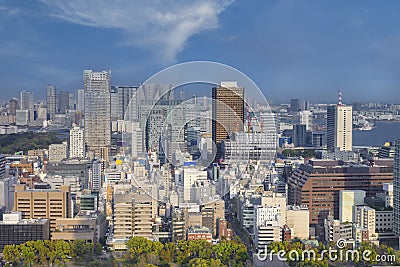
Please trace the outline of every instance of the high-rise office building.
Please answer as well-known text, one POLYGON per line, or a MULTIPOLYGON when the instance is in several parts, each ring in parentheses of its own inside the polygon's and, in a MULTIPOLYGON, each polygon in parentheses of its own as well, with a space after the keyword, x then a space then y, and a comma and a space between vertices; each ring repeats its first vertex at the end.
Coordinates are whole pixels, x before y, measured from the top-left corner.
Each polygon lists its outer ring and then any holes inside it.
POLYGON ((301 103, 300 99, 291 99, 290 107, 290 111, 292 112, 296 112, 301 111, 301 103))
POLYGON ((344 151, 352 151, 352 106, 346 106, 342 104, 341 93, 339 93, 339 102, 337 105, 327 106, 327 146, 328 150, 333 151, 337 150, 344 151))
POLYGON ((111 121, 116 121, 122 119, 122 115, 120 111, 121 110, 121 106, 119 102, 118 91, 119 90, 115 87, 111 87, 110 96, 111 121))
POLYGON ((28 112, 28 121, 30 122, 34 121, 34 94, 32 93, 34 92, 22 90, 20 94, 20 110, 27 110, 28 112))
POLYGON ((307 131, 312 130, 313 122, 313 115, 312 111, 308 110, 304 110, 300 112, 299 111, 300 119, 300 124, 302 124, 306 125, 306 129, 307 131))
POLYGON ((69 109, 71 110, 75 110, 75 97, 74 93, 71 93, 70 91, 69 96, 69 109))
POLYGON ((394 166, 393 174, 394 178, 393 185, 393 230, 395 234, 400 235, 400 139, 396 139, 395 142, 394 166))
POLYGON ((84 89, 78 89, 77 92, 77 103, 76 110, 82 112, 84 111, 84 100, 85 96, 84 89))
POLYGON ((120 109, 121 119, 130 120, 134 117, 137 116, 136 113, 137 99, 138 98, 134 97, 138 88, 139 87, 129 86, 117 86, 119 100, 118 101, 120 104, 120 109), (129 105, 131 101, 132 101, 131 105, 129 105))
POLYGON ((9 105, 8 112, 10 116, 16 116, 16 111, 18 108, 18 100, 15 98, 14 98, 10 100, 9 105))
POLYGON ((99 160, 95 159, 94 159, 92 163, 92 167, 90 173, 89 172, 90 178, 89 177, 90 182, 90 189, 94 191, 100 191, 102 184, 102 164, 99 160))
POLYGON ((244 87, 238 87, 237 82, 221 82, 221 84, 212 89, 212 100, 213 98, 212 107, 212 139, 217 147, 217 151, 215 161, 219 161, 222 155, 222 149, 221 144, 222 140, 228 138, 228 134, 233 131, 240 131, 243 129, 238 129, 244 122, 244 87))
POLYGON ((94 72, 91 70, 84 70, 85 109, 84 111, 85 117, 85 140, 88 152, 90 152, 91 157, 96 157, 104 159, 108 159, 108 155, 111 143, 111 131, 110 96, 110 79, 111 71, 94 72))
POLYGON ((306 145, 306 125, 302 124, 295 124, 297 125, 293 125, 293 143, 295 147, 305 147, 306 145))
POLYGON ((69 106, 70 98, 69 94, 71 94, 67 91, 60 91, 59 95, 58 108, 59 113, 64 114, 65 114, 68 109, 70 108, 69 106))
POLYGON ((46 93, 46 97, 47 115, 47 119, 52 120, 53 120, 57 111, 57 99, 56 86, 48 84, 46 88, 47 92, 46 93))
POLYGON ((75 127, 70 130, 70 146, 69 155, 70 159, 75 158, 82 158, 85 156, 84 145, 84 132, 82 128, 78 127, 75 127))

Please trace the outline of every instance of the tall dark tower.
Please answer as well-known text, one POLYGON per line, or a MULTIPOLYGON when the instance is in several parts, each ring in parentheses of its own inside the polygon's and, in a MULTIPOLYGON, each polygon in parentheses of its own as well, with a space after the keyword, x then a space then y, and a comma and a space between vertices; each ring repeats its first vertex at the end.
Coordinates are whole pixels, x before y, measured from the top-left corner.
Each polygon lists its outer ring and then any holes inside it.
POLYGON ((212 125, 212 141, 216 144, 217 150, 216 156, 214 161, 217 162, 222 158, 221 145, 222 140, 227 139, 230 132, 235 131, 244 131, 237 125, 243 125, 244 121, 244 87, 237 87, 237 82, 221 82, 221 84, 212 89, 212 97, 213 101, 212 106, 212 114, 213 118, 212 125))

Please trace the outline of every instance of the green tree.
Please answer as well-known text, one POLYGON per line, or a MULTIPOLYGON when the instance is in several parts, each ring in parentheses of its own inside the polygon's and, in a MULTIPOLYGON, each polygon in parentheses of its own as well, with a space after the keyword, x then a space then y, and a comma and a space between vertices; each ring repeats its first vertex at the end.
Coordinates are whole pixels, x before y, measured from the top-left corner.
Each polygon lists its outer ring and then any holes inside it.
POLYGON ((37 265, 38 261, 38 260, 35 247, 34 246, 34 241, 29 241, 25 243, 20 245, 21 256, 23 261, 23 264, 30 267, 30 266, 34 266, 37 265))
POLYGON ((19 249, 19 246, 15 245, 6 245, 3 250, 4 259, 14 265, 18 266, 20 262, 21 258, 21 253, 19 249))
POLYGON ((126 244, 128 248, 129 255, 132 263, 137 263, 139 259, 149 253, 152 253, 156 255, 160 255, 160 253, 163 248, 163 247, 162 243, 158 242, 154 242, 142 237, 134 237, 129 240, 126 244))
POLYGON ((44 265, 47 265, 48 263, 48 259, 47 259, 49 251, 49 248, 48 248, 43 240, 36 240, 33 245, 37 252, 37 256, 40 263, 44 265))
POLYGON ((188 266, 191 267, 210 267, 210 266, 207 260, 199 258, 194 258, 190 260, 188 266))

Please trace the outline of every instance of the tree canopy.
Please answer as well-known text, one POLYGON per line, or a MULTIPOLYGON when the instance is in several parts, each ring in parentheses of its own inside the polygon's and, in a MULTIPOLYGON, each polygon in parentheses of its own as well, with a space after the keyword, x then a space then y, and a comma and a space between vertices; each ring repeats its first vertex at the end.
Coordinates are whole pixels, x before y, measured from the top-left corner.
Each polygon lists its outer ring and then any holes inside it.
POLYGON ((22 151, 26 154, 28 150, 37 149, 47 149, 50 144, 59 144, 63 141, 59 138, 53 133, 43 133, 26 132, 22 133, 4 135, 0 135, 0 154, 14 154, 15 152, 22 151))

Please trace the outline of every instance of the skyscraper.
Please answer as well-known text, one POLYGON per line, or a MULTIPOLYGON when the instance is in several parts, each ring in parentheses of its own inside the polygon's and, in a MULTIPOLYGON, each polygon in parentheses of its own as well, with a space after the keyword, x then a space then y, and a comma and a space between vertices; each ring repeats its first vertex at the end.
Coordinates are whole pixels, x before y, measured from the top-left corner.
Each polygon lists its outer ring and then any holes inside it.
POLYGON ((34 121, 34 97, 33 93, 34 92, 22 90, 20 94, 20 110, 28 110, 28 121, 30 122, 34 121))
POLYGON ((295 124, 297 125, 293 125, 293 143, 295 147, 305 147, 306 145, 306 125, 302 124, 295 124))
POLYGON ((393 188, 393 195, 394 193, 393 202, 393 230, 396 235, 400 235, 400 139, 396 140, 395 141, 395 147, 394 164, 393 177, 394 175, 393 188))
POLYGON ((67 91, 60 91, 59 95, 59 99, 58 106, 59 113, 64 114, 65 114, 68 109, 70 108, 69 105, 70 100, 69 97, 69 92, 67 91))
POLYGON ((129 105, 131 101, 136 101, 136 97, 134 97, 138 88, 139 87, 129 86, 117 86, 119 100, 121 111, 120 111, 122 115, 122 119, 130 120, 134 117, 131 115, 138 116, 136 115, 136 111, 135 109, 137 104, 135 103, 131 103, 133 104, 129 105))
POLYGON ((82 112, 84 111, 84 89, 78 89, 77 92, 77 103, 76 110, 82 112))
POLYGON ((221 82, 221 84, 212 89, 212 97, 213 101, 212 106, 213 111, 212 116, 213 117, 212 124, 212 139, 217 147, 217 152, 215 160, 216 162, 222 157, 221 144, 222 140, 227 138, 229 133, 232 131, 240 131, 243 129, 236 129, 238 125, 244 123, 244 87, 238 87, 237 82, 221 82), (236 121, 240 119, 240 122, 236 121))
POLYGON ((121 106, 119 102, 118 93, 118 89, 115 87, 111 87, 110 96, 110 100, 111 116, 111 120, 112 122, 123 119, 122 118, 122 115, 120 111, 121 110, 121 106))
POLYGON ((47 88, 46 96, 47 114, 47 119, 49 120, 53 120, 55 116, 57 109, 57 101, 56 86, 48 84, 46 90, 47 88))
POLYGON ((84 70, 85 109, 84 111, 85 117, 85 140, 88 152, 91 152, 91 156, 100 158, 107 159, 111 143, 111 125, 110 102, 110 79, 111 71, 94 72, 91 70, 84 70))
POLYGON ((94 191, 100 191, 102 184, 102 166, 101 162, 96 159, 94 159, 92 163, 92 167, 90 173, 89 172, 90 179, 89 177, 90 183, 90 189, 94 191))
POLYGON ((295 112, 297 112, 301 110, 301 104, 300 99, 291 99, 290 110, 290 111, 295 112))
POLYGON ((18 108, 18 100, 15 98, 14 98, 10 100, 9 105, 9 115, 12 116, 16 116, 16 111, 18 108))
POLYGON ((337 149, 341 151, 352 151, 352 106, 346 106, 342 104, 341 96, 341 92, 339 92, 339 102, 337 105, 327 106, 327 146, 328 150, 333 151, 337 149))

